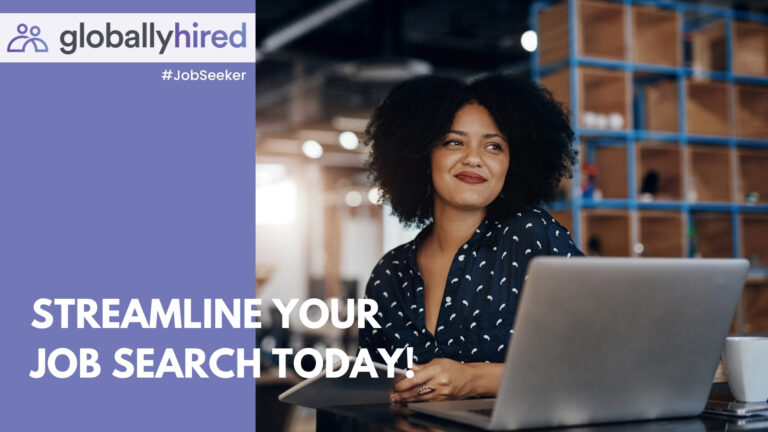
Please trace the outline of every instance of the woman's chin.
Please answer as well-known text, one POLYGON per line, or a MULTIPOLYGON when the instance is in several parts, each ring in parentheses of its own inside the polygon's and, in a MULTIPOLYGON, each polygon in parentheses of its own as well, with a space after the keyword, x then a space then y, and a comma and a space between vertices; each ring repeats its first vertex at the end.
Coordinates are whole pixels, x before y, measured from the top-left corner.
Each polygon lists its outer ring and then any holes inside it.
POLYGON ((476 211, 485 209, 490 203, 490 202, 483 200, 478 200, 476 196, 471 199, 458 199, 452 202, 447 202, 450 206, 463 211, 476 211))

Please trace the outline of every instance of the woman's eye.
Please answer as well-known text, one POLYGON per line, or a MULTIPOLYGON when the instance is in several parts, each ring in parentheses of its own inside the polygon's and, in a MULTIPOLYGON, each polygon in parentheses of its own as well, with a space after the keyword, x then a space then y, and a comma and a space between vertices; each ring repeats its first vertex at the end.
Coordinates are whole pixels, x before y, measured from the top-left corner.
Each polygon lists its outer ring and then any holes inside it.
POLYGON ((503 148, 500 144, 494 143, 490 143, 492 144, 488 144, 487 147, 488 148, 492 150, 503 150, 503 148))
POLYGON ((445 146, 453 147, 462 145, 462 142, 457 140, 449 140, 445 142, 444 145, 445 146))

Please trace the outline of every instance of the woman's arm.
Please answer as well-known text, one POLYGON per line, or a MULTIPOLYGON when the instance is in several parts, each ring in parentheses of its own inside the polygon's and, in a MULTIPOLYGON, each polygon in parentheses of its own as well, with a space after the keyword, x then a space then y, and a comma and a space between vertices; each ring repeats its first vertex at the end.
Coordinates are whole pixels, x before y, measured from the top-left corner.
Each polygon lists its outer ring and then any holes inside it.
POLYGON ((411 378, 404 378, 397 382, 391 397, 391 402, 437 401, 444 400, 463 399, 480 396, 493 396, 497 394, 504 367, 504 363, 463 363, 445 358, 439 358, 422 365, 415 365, 412 370, 416 374, 411 378))

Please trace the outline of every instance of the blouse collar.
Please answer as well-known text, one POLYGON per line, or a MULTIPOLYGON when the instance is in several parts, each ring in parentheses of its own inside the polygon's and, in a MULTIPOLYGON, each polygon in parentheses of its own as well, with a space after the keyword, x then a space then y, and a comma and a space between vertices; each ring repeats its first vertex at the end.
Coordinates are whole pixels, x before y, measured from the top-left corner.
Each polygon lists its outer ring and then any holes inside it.
MULTIPOLYGON (((502 226, 500 222, 495 220, 490 219, 486 216, 478 226, 473 234, 468 241, 463 244, 460 249, 476 248, 482 245, 493 243, 497 233, 502 226)), ((406 245, 408 263, 410 264, 413 269, 418 271, 417 258, 417 248, 425 238, 429 235, 433 228, 434 222, 432 221, 418 233, 416 237, 408 243, 406 245)))

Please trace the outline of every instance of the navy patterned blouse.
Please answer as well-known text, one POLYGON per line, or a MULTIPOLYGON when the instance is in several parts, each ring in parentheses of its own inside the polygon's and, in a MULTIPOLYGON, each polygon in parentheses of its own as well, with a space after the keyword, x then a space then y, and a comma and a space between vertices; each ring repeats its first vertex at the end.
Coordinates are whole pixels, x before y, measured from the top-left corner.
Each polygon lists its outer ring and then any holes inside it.
MULTIPOLYGON (((384 348, 391 353, 395 348, 413 347, 414 362, 421 365, 441 356, 463 362, 503 362, 513 325, 519 297, 529 261, 538 255, 584 256, 573 243, 568 231, 540 207, 528 207, 513 217, 500 221, 484 220, 470 239, 460 247, 451 264, 434 335, 425 328, 424 283, 417 267, 417 246, 431 231, 432 225, 427 226, 413 240, 390 251, 376 265, 367 284, 366 297, 376 300, 378 307, 377 319, 381 329, 365 328, 360 330, 359 341, 361 347, 369 350, 374 360, 383 361, 376 354, 376 348, 384 348)), ((398 367, 407 367, 404 354, 398 363, 398 367)))

